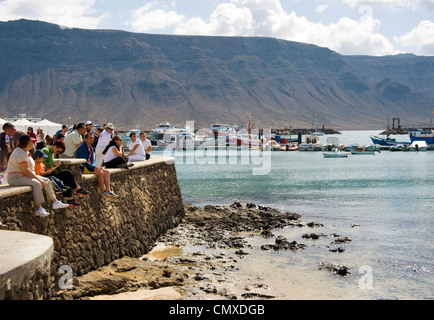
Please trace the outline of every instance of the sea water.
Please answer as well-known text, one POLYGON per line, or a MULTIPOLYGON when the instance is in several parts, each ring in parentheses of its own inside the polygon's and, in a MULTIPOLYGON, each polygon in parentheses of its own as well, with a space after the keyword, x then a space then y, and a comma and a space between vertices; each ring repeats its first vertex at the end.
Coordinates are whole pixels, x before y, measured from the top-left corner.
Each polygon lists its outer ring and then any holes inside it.
MULTIPOLYGON (((220 160, 227 156, 227 161, 185 161, 194 151, 173 152, 176 159, 176 168, 183 200, 201 206, 208 204, 229 205, 235 201, 273 207, 283 211, 299 213, 303 222, 320 222, 322 227, 312 229, 308 227, 297 228, 291 227, 273 231, 275 236, 282 235, 290 241, 307 244, 307 249, 295 252, 289 251, 278 252, 261 250, 261 245, 274 243, 274 239, 266 239, 259 236, 247 236, 250 246, 243 249, 249 254, 239 261, 239 277, 264 283, 272 289, 275 296, 280 299, 434 299, 434 238, 432 229, 434 218, 434 152, 395 152, 383 151, 374 155, 351 155, 347 158, 325 159, 321 152, 269 152, 261 160, 270 162, 270 166, 261 174, 253 174, 259 162, 247 163, 244 159, 249 156, 249 151, 234 151, 237 155, 235 160, 226 152, 220 160), (345 278, 319 268, 319 263, 349 266, 349 273, 345 278), (326 235, 316 240, 302 239, 303 234, 312 232, 326 235), (351 239, 345 244, 337 245, 333 243, 337 235, 351 239), (338 247, 345 250, 340 253, 329 251, 338 247)), ((337 135, 346 146, 355 143, 362 145, 372 144, 369 136, 380 132, 355 131, 337 135)), ((397 140, 409 140, 407 136, 398 136, 397 140)), ((327 135, 320 138, 325 143, 327 135)))

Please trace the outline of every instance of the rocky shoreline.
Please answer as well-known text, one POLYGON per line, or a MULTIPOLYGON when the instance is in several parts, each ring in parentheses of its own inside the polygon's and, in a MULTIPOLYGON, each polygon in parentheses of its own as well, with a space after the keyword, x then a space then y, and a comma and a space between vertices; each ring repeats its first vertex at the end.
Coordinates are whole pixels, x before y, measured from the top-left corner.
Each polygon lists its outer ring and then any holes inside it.
MULTIPOLYGON (((73 279, 73 290, 58 291, 52 298, 61 300, 86 299, 126 299, 130 300, 141 299, 202 299, 274 299, 273 290, 258 279, 240 281, 237 275, 237 262, 248 254, 244 249, 249 246, 246 237, 254 235, 266 238, 276 237, 273 243, 261 246, 261 250, 302 250, 307 246, 305 243, 291 242, 282 236, 275 237, 275 232, 286 227, 306 227, 315 228, 323 226, 316 222, 305 223, 300 220, 301 216, 295 213, 281 212, 277 209, 250 204, 243 205, 237 201, 229 206, 216 206, 208 205, 202 208, 191 204, 185 204, 185 217, 179 226, 169 231, 159 239, 153 251, 140 258, 124 257, 85 275, 73 279)), ((348 272, 349 267, 320 264, 319 269, 329 271, 344 277, 348 272)), ((352 240, 334 235, 335 252, 343 252, 344 248, 336 246, 352 240)), ((314 233, 306 233, 301 240, 317 239, 326 235, 314 233)))

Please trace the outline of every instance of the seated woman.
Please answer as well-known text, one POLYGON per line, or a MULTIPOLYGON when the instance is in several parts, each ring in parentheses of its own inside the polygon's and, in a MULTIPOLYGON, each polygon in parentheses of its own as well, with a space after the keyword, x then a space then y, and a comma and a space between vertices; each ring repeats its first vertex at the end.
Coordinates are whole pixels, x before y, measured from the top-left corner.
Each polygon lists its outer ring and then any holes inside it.
POLYGON ((107 146, 103 152, 104 157, 104 161, 103 165, 107 168, 128 168, 133 166, 135 164, 128 163, 128 159, 125 154, 122 144, 122 140, 119 135, 115 135, 107 146))
POLYGON ((50 214, 41 206, 45 201, 44 195, 42 190, 45 190, 46 194, 53 204, 52 206, 53 210, 60 209, 68 207, 68 205, 57 200, 53 189, 49 179, 36 175, 34 171, 34 161, 29 152, 34 146, 30 136, 28 135, 24 135, 20 137, 17 148, 11 154, 8 164, 7 173, 8 171, 7 180, 8 184, 12 186, 31 186, 33 191, 33 197, 35 204, 35 215, 41 217, 45 217, 50 214))
POLYGON ((128 161, 131 162, 145 161, 146 160, 146 156, 144 148, 142 142, 139 140, 137 140, 136 133, 132 132, 130 135, 131 142, 128 147, 130 151, 129 155, 128 156, 128 161))
POLYGON ((48 156, 44 160, 44 164, 47 169, 55 168, 54 169, 51 174, 53 175, 62 181, 64 185, 70 188, 64 192, 63 195, 69 205, 75 207, 80 207, 80 205, 74 200, 71 193, 75 190, 77 195, 84 196, 89 196, 90 192, 80 187, 77 183, 73 174, 71 170, 67 169, 63 169, 57 168, 61 165, 61 161, 54 161, 54 154, 62 154, 65 150, 65 143, 62 141, 57 141, 52 145, 47 146, 41 150, 48 156))

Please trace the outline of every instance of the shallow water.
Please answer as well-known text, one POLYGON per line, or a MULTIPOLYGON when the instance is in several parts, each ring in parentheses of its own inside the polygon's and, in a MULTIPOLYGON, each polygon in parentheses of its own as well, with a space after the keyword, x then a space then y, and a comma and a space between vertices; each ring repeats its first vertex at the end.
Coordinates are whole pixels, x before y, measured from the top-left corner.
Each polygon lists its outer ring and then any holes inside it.
MULTIPOLYGON (((262 251, 259 246, 275 242, 258 236, 248 238, 251 248, 243 249, 250 254, 239 262, 239 276, 252 279, 257 278, 274 289, 277 297, 284 299, 434 299, 434 239, 432 231, 434 206, 434 152, 394 152, 384 151, 375 155, 355 155, 342 159, 324 159, 321 152, 270 152, 265 155, 252 154, 247 151, 235 151, 235 156, 224 151, 206 158, 199 157, 191 151, 175 153, 177 173, 184 202, 190 202, 199 206, 207 204, 228 205, 235 201, 250 202, 300 214, 304 222, 321 222, 324 226, 320 228, 289 228, 274 231, 275 236, 281 235, 309 246, 305 250, 293 252, 262 251), (351 267, 349 276, 342 277, 317 269, 320 262, 341 264, 351 267), (328 250, 334 248, 332 232, 353 240, 340 246, 346 250, 342 253, 333 253, 328 250), (313 232, 328 235, 317 240, 301 239, 302 234, 313 232), (265 169, 258 175, 258 168, 265 169)), ((380 132, 344 132, 338 137, 347 145, 354 143, 371 144, 369 136, 380 132)), ((409 140, 406 135, 396 140, 409 140)), ((320 138, 325 143, 327 136, 320 138)))

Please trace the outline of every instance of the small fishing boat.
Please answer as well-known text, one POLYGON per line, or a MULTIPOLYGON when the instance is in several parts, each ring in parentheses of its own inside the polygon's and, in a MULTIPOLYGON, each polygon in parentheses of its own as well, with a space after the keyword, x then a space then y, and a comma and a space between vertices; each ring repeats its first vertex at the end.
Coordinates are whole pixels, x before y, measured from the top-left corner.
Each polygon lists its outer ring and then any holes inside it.
POLYGON ((345 148, 345 150, 349 151, 354 155, 374 155, 376 152, 381 153, 381 146, 379 145, 374 145, 364 146, 366 145, 360 146, 356 144, 354 144, 350 146, 345 148))
POLYGON ((326 143, 326 144, 324 147, 324 151, 332 151, 330 150, 337 149, 342 150, 345 148, 341 140, 337 137, 328 137, 326 143))
POLYGON ((392 146, 388 149, 393 152, 400 151, 408 151, 409 149, 408 145, 401 144, 397 144, 397 145, 392 146))
POLYGON ((375 152, 377 151, 372 151, 364 150, 366 151, 360 150, 355 150, 350 152, 352 153, 350 154, 357 155, 375 155, 375 152))
POLYGON ((325 158, 348 158, 349 154, 350 153, 340 151, 336 149, 335 151, 331 152, 323 152, 324 159, 325 158))
POLYGON ((294 144, 289 145, 291 144, 287 144, 285 148, 282 150, 287 151, 299 151, 299 148, 298 143, 292 143, 294 144))
POLYGON ((279 144, 274 140, 270 140, 262 145, 261 149, 263 150, 261 151, 282 151, 282 148, 280 144, 279 144))

